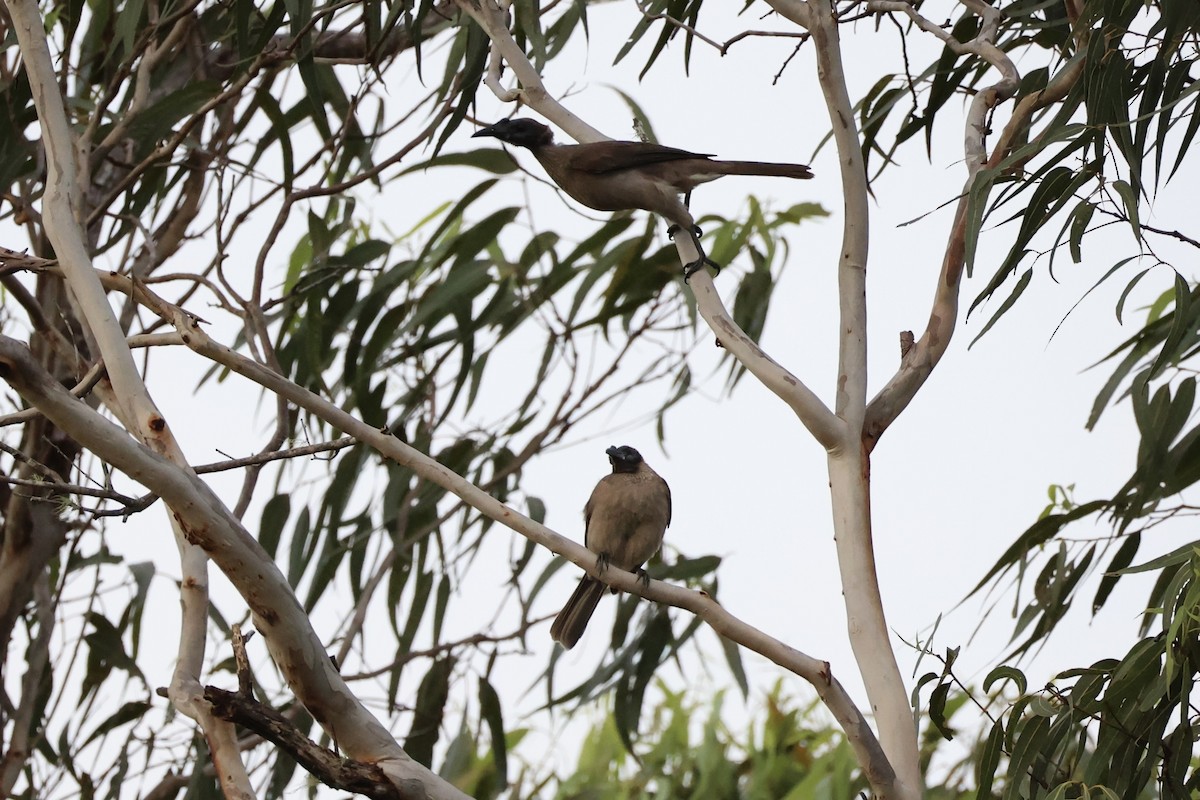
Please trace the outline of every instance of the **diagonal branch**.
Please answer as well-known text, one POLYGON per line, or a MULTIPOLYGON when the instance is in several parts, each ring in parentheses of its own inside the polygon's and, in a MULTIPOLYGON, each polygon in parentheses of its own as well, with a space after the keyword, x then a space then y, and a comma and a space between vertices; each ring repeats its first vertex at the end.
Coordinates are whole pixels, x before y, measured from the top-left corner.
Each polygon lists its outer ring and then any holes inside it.
MULTIPOLYGON (((0 376, 59 427, 96 454, 164 498, 175 511, 189 540, 206 550, 245 599, 275 661, 299 699, 351 758, 379 764, 398 786, 418 779, 433 798, 463 798, 460 793, 411 759, 345 685, 276 564, 200 479, 127 437, 121 429, 72 396, 40 367, 21 343, 0 336, 0 376)), ((187 314, 175 308, 174 321, 186 344, 193 350, 276 393, 451 492, 490 517, 595 574, 597 557, 583 546, 560 535, 493 498, 457 474, 388 433, 380 431, 285 378, 211 340, 187 314)), ((844 730, 879 797, 888 797, 894 774, 865 719, 825 662, 810 657, 740 620, 703 593, 653 580, 645 587, 640 576, 611 567, 600 577, 605 583, 646 598, 692 611, 722 636, 759 653, 811 683, 844 730)))
MULTIPOLYGON (((1077 57, 1069 60, 1053 77, 1045 88, 1020 99, 989 156, 986 148, 987 118, 993 108, 1013 95, 1019 86, 1020 76, 1016 66, 995 44, 1001 11, 973 0, 963 0, 963 4, 983 18, 979 33, 973 40, 951 47, 957 52, 973 54, 991 64, 1001 75, 999 80, 974 96, 966 117, 964 145, 968 175, 956 208, 925 332, 903 355, 898 371, 869 403, 863 445, 872 450, 884 432, 913 399, 947 350, 956 326, 961 282, 966 261, 967 237, 971 207, 986 202, 989 186, 980 182, 989 172, 997 168, 1012 152, 1036 112, 1063 99, 1083 74, 1084 59, 1077 57)), ((916 13, 908 4, 875 0, 870 7, 882 10, 899 10, 912 18, 916 13)))
POLYGON ((705 594, 655 580, 645 587, 640 576, 610 566, 601 576, 596 574, 596 556, 582 545, 564 537, 501 502, 446 467, 387 432, 372 427, 319 396, 209 338, 185 312, 162 303, 157 311, 170 314, 186 345, 199 354, 230 369, 313 414, 331 426, 354 437, 422 477, 446 489, 477 510, 556 554, 562 555, 605 583, 651 600, 691 611, 725 638, 757 652, 812 684, 845 732, 879 799, 896 796, 890 791, 895 775, 869 725, 842 685, 832 676, 828 663, 805 655, 732 615, 705 594))
MULTIPOLYGON (((155 451, 186 470, 186 460, 166 421, 153 402, 138 371, 121 326, 94 271, 81 226, 86 214, 79 166, 87 162, 68 123, 65 105, 55 73, 44 22, 36 0, 4 0, 16 34, 37 112, 46 151, 46 178, 42 206, 45 235, 52 245, 71 290, 107 370, 115 401, 113 409, 127 429, 155 451)), ((173 702, 201 725, 210 745, 225 795, 232 798, 253 797, 254 792, 236 746, 231 725, 210 715, 203 701, 199 678, 203 665, 208 613, 207 566, 203 553, 186 540, 179 510, 174 508, 169 520, 180 552, 182 617, 179 650, 171 686, 173 702)))
MULTIPOLYGON (((390 734, 349 689, 333 665, 284 574, 207 485, 189 469, 178 465, 128 436, 124 430, 72 396, 39 365, 25 346, 8 337, 0 337, 0 374, 22 397, 83 446, 165 499, 189 544, 201 549, 218 564, 244 598, 274 660, 297 697, 351 758, 378 764, 399 788, 417 781, 431 800, 465 800, 465 795, 408 756, 390 734)), ((221 720, 219 725, 205 726, 205 732, 227 738, 235 754, 237 750, 231 724, 221 720)), ((218 771, 237 767, 218 762, 218 771)), ((204 701, 205 714, 212 716, 211 707, 204 701)))
POLYGON ((255 700, 252 696, 231 692, 212 686, 205 686, 205 698, 212 704, 215 714, 256 734, 286 753, 311 774, 329 787, 378 800, 419 800, 423 794, 394 786, 379 766, 343 758, 335 752, 317 744, 299 732, 292 721, 276 710, 255 700))
MULTIPOLYGON (((750 337, 733 320, 705 270, 701 270, 689 279, 700 314, 729 353, 791 408, 820 444, 828 449, 836 446, 846 431, 843 422, 797 377, 773 359, 750 337)), ((521 85, 521 98, 532 108, 581 142, 601 141, 608 138, 573 114, 547 92, 539 74, 511 34, 501 9, 493 0, 456 0, 461 8, 479 24, 492 41, 492 47, 512 69, 521 85)), ((675 242, 683 264, 692 263, 699 258, 690 236, 677 236, 675 242)), ((496 85, 497 96, 506 101, 509 95, 496 85)))

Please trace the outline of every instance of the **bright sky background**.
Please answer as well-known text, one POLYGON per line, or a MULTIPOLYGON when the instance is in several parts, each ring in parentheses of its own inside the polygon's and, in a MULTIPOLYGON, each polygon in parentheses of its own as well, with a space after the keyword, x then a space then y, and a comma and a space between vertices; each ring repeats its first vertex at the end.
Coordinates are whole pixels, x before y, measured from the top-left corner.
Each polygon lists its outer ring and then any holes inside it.
MULTIPOLYGON (((1091 295, 1055 330, 1080 297, 1117 259, 1135 251, 1127 228, 1118 228, 1086 241, 1082 265, 1060 256, 1052 283, 1042 261, 1033 284, 1015 309, 970 351, 966 348, 996 306, 994 302, 967 322, 923 391, 884 437, 873 458, 875 547, 889 622, 899 638, 926 637, 941 614, 936 649, 965 645, 959 675, 978 682, 1003 652, 1012 627, 1003 610, 967 645, 981 615, 978 601, 955 607, 1043 506, 1050 483, 1074 484, 1081 500, 1109 495, 1123 483, 1131 467, 1137 437, 1127 406, 1108 412, 1095 434, 1082 429, 1096 392, 1108 375, 1106 368, 1082 371, 1136 329, 1141 317, 1131 312, 1121 329, 1112 312, 1125 281, 1118 277, 1091 295)), ((526 470, 524 489, 548 501, 548 525, 568 536, 582 537, 581 507, 607 466, 603 450, 610 444, 634 444, 672 486, 675 511, 667 542, 691 554, 722 554, 720 600, 730 611, 814 657, 829 661, 837 677, 866 705, 846 636, 833 542, 824 454, 786 407, 747 375, 730 400, 718 396, 724 372, 668 416, 666 453, 656 446, 653 423, 629 430, 626 421, 645 412, 625 406, 572 432, 576 443, 536 459, 526 470)), ((812 163, 814 181, 733 177, 699 188, 693 198, 694 212, 736 215, 750 192, 781 209, 798 202, 819 202, 832 216, 806 223, 789 234, 790 253, 761 345, 830 403, 835 380, 836 266, 842 220, 841 190, 833 147, 812 155, 829 128, 807 45, 773 87, 772 78, 795 46, 792 39, 752 39, 736 44, 724 58, 698 41, 687 77, 680 68, 680 38, 643 82, 637 79, 648 43, 617 67, 609 65, 636 18, 632 3, 593 5, 590 43, 580 41, 545 74, 546 86, 578 115, 615 138, 632 138, 629 113, 613 87, 628 93, 649 113, 662 143, 731 158, 812 163)), ((875 184, 868 276, 871 394, 889 378, 899 361, 898 332, 923 330, 951 215, 938 207, 955 197, 963 183, 961 116, 952 103, 942 114, 931 165, 918 145, 900 151, 899 164, 875 184)), ((274 408, 237 377, 191 391, 208 366, 181 348, 173 359, 159 353, 148 377, 151 390, 194 464, 250 453, 264 438, 274 408), (220 427, 189 425, 189 418, 211 419, 222 414, 220 427)), ((1063 668, 1122 653, 1131 643, 1148 583, 1128 578, 1097 622, 1073 613, 1070 635, 1058 637, 1029 665, 1032 688, 1063 668)), ((895 28, 863 23, 842 31, 854 99, 901 61, 895 28)), ((168 574, 179 574, 161 505, 110 531, 113 549, 154 557, 168 574)), ((615 602, 605 601, 584 641, 560 662, 560 681, 586 677, 602 654, 615 602)), ((378 203, 376 218, 398 232, 412 222, 390 216, 392 208, 426 210, 480 179, 465 170, 460 187, 441 170, 416 204, 407 182, 405 203, 378 203)), ((528 188, 539 225, 568 234, 579 218, 551 193, 523 185, 519 174, 509 179, 507 202, 522 202, 528 188)), ((1013 231, 1006 228, 986 236, 963 297, 966 308, 1006 252, 1013 231)), ((718 40, 771 21, 735 20, 726 4, 707 3, 701 29, 718 40)), ((1195 185, 1184 175, 1157 198, 1154 224, 1175 228, 1186 207, 1173 187, 1195 185)), ((504 701, 529 710, 542 698, 521 696, 548 649, 504 690, 504 701)), ((1137 309, 1170 285, 1170 271, 1162 267, 1143 282, 1126 308, 1137 309)), ((751 685, 763 692, 781 672, 748 654, 751 685)), ((569 593, 575 573, 564 568, 545 597, 547 614, 569 593)), ((489 121, 511 113, 480 89, 479 115, 489 121)), ((937 50, 914 35, 909 43, 911 63, 923 66, 937 50)), ((163 631, 175 629, 174 590, 163 580, 163 631)), ((210 478, 232 506, 241 475, 210 478)), ((447 152, 478 147, 466 125, 449 143, 447 152)), ((902 672, 911 675, 917 655, 895 639, 902 672)), ((499 531, 491 536, 500 568, 510 541, 499 531)), ((275 252, 281 272, 293 239, 286 232, 275 252)), ((733 270, 716 281, 730 302, 736 282, 733 270)), ((515 155, 535 176, 542 173, 527 152, 515 155)), ((242 605, 226 593, 221 605, 236 616, 242 605)), ((454 626, 469 634, 475 619, 460 615, 454 626)), ((713 661, 713 682, 726 681, 724 666, 713 661)), ((796 694, 808 695, 799 679, 789 679, 796 694)), ((392 94, 416 86, 410 75, 392 94)), ((165 686, 169 670, 149 679, 165 686)))
MULTIPOLYGON (((966 644, 980 619, 979 603, 955 606, 1045 506, 1049 484, 1075 484, 1079 499, 1107 496, 1127 479, 1137 439, 1128 406, 1108 412, 1094 434, 1082 428, 1107 370, 1083 371, 1136 329, 1140 316, 1127 311, 1128 326, 1118 327, 1112 310, 1125 282, 1118 277, 1089 296, 1054 332, 1075 303, 1118 258, 1135 252, 1129 230, 1121 226, 1087 241, 1080 266, 1062 253, 1056 263, 1057 283, 1047 279, 1044 258, 1032 285, 1015 309, 971 350, 966 348, 996 307, 994 302, 968 320, 925 388, 884 437, 873 458, 873 508, 877 560, 890 626, 902 637, 926 636, 940 614, 947 614, 935 641, 938 649, 966 644)), ((683 404, 668 417, 666 454, 655 452, 652 427, 605 438, 537 460, 526 481, 530 491, 554 500, 548 522, 563 533, 580 532, 579 508, 606 467, 602 449, 609 444, 633 443, 672 485, 676 516, 667 538, 692 553, 722 553, 721 600, 732 612, 830 664, 847 686, 858 683, 846 636, 834 550, 824 454, 783 404, 748 376, 730 400, 716 400, 716 388, 683 404)), ((631 138, 626 110, 609 85, 631 94, 651 115, 660 142, 725 157, 812 163, 813 181, 729 178, 699 188, 693 197, 693 212, 738 213, 746 193, 772 199, 777 209, 802 201, 820 202, 833 216, 805 224, 789 237, 792 252, 775 298, 762 346, 830 403, 835 380, 836 264, 841 228, 841 190, 832 146, 809 159, 829 128, 807 46, 773 87, 772 78, 794 47, 789 39, 754 39, 735 45, 724 58, 697 42, 687 80, 669 66, 683 48, 677 46, 638 84, 645 47, 616 67, 609 66, 635 11, 621 3, 594 9, 591 45, 577 73, 561 62, 545 75, 548 88, 590 123, 617 138, 631 138)), ((898 332, 923 330, 952 211, 938 207, 957 196, 963 182, 961 119, 951 102, 939 123, 931 165, 919 144, 900 152, 899 165, 875 183, 868 284, 872 395, 892 374, 899 361, 898 332)), ((1032 687, 1060 669, 1121 652, 1131 641, 1147 584, 1127 579, 1098 622, 1075 614, 1074 633, 1048 646, 1030 668, 1032 687)), ((895 29, 863 23, 842 33, 854 99, 900 62, 895 29)), ((964 652, 959 674, 978 680, 1003 652, 1012 627, 1001 607, 996 620, 964 652)), ((963 292, 963 312, 1007 251, 1013 231, 1006 228, 983 238, 976 273, 963 292)), ((1174 228, 1186 207, 1173 189, 1190 183, 1181 177, 1157 199, 1154 224, 1174 228)), ((1171 272, 1163 267, 1141 285, 1126 309, 1135 309, 1169 286, 1171 272)), ((738 29, 715 21, 724 11, 709 3, 700 29, 720 41, 738 29)), ((590 638, 567 658, 586 670, 605 643, 603 636, 590 638)), ((916 35, 909 42, 911 64, 923 66, 936 50, 916 35)), ((897 643, 902 670, 910 674, 917 655, 897 643)), ((532 157, 517 151, 519 161, 540 176, 532 157)), ((719 277, 716 284, 731 299, 733 281, 719 277)))

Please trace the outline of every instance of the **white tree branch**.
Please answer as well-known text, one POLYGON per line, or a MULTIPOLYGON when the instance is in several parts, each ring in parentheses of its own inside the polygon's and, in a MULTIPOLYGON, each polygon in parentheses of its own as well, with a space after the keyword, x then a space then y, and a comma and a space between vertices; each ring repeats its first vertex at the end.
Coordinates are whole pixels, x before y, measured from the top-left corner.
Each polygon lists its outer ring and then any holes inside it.
MULTIPOLYGON (((210 339, 187 313, 158 299, 156 311, 169 317, 189 348, 306 410, 333 427, 360 440, 425 479, 448 490, 475 509, 595 575, 596 556, 580 544, 562 536, 499 501, 459 475, 385 431, 374 428, 326 400, 265 367, 210 339)), ((611 567, 599 579, 617 588, 694 612, 719 634, 766 657, 811 683, 842 727, 878 797, 887 798, 897 797, 893 788, 894 773, 868 724, 840 683, 832 677, 828 663, 805 655, 737 618, 704 594, 655 580, 644 588, 638 575, 611 567)), ((222 565, 222 559, 214 552, 213 559, 222 565)), ((236 577, 230 579, 241 588, 236 577)))
MULTIPOLYGON (((122 429, 73 396, 38 365, 25 345, 0 335, 0 376, 63 431, 101 458, 162 497, 170 507, 189 542, 213 558, 247 602, 257 629, 262 633, 272 657, 300 701, 349 757, 378 764, 402 792, 411 791, 414 783, 432 800, 465 800, 466 795, 412 759, 356 697, 338 673, 283 573, 199 476, 130 438, 122 429)), ((235 739, 212 741, 218 776, 227 769, 241 769, 240 758, 233 764, 224 763, 226 748, 232 746, 237 753, 235 739)), ((238 788, 222 778, 227 797, 243 797, 238 788)), ((213 726, 217 736, 227 736, 226 725, 213 726)), ((183 338, 196 338, 195 328, 183 338)))
MULTIPOLYGON (((834 447, 844 434, 843 422, 798 378, 773 359, 736 324, 716 291, 711 277, 703 269, 692 276, 690 282, 700 313, 724 347, 751 373, 788 405, 817 440, 826 448, 834 447)), ((608 138, 569 111, 546 91, 539 74, 513 37, 506 23, 503 11, 493 0, 457 0, 461 8, 481 26, 490 38, 495 52, 499 52, 520 81, 525 102, 580 142, 602 141, 608 138)), ((690 236, 677 236, 675 242, 683 264, 693 263, 700 257, 690 236)), ((497 92, 498 99, 508 100, 507 94, 497 92)))
MULTIPOLYGON (((42 203, 42 217, 46 232, 106 368, 115 401, 114 411, 126 427, 154 450, 186 468, 186 459, 145 387, 116 316, 93 269, 82 231, 84 192, 79 179, 79 165, 86 162, 73 137, 54 69, 43 21, 36 0, 5 0, 18 40, 37 111, 46 152, 47 175, 42 203)), ((172 698, 179 708, 201 724, 221 768, 218 772, 226 796, 249 797, 254 795, 229 723, 214 719, 198 706, 204 702, 199 677, 203 664, 208 608, 206 559, 203 552, 187 542, 174 512, 169 518, 181 556, 181 589, 183 614, 178 658, 171 686, 172 698)))
POLYGON ((864 434, 865 447, 872 449, 884 432, 913 399, 947 350, 956 328, 961 282, 965 265, 968 213, 972 203, 986 202, 986 191, 981 195, 976 186, 981 171, 995 167, 1006 157, 1034 111, 1062 98, 1080 76, 1082 60, 1070 61, 1042 91, 1023 99, 1002 133, 990 158, 987 153, 988 116, 995 107, 1012 96, 1019 86, 1020 76, 1016 66, 995 44, 1001 13, 997 8, 971 0, 962 0, 963 5, 981 17, 980 31, 970 42, 959 43, 945 31, 921 17, 906 3, 889 0, 873 0, 867 7, 882 12, 899 10, 911 19, 922 29, 934 34, 955 52, 973 54, 985 60, 1000 73, 1000 80, 973 96, 964 125, 964 151, 967 176, 955 213, 937 282, 932 308, 924 333, 902 357, 898 371, 869 403, 864 434))
POLYGON ((802 3, 795 0, 767 0, 776 12, 810 31, 816 54, 818 76, 839 160, 844 198, 843 234, 838 266, 839 300, 839 369, 835 411, 845 422, 844 435, 827 449, 834 531, 850 642, 872 707, 881 744, 896 772, 895 796, 911 800, 921 797, 923 785, 914 717, 893 650, 878 581, 871 526, 868 453, 861 447, 866 408, 867 373, 866 284, 870 214, 865 166, 861 154, 861 141, 847 87, 835 10, 829 0, 802 3))
MULTIPOLYGON (((700 270, 692 275, 689 282, 699 312, 726 350, 767 388, 787 404, 819 443, 827 449, 834 446, 844 435, 844 423, 797 377, 777 362, 737 325, 731 316, 717 291, 712 277, 707 270, 700 270)), ((682 263, 691 263, 699 257, 689 236, 677 236, 675 241, 682 263)))
POLYGON ((540 75, 513 38, 507 24, 505 11, 493 0, 455 0, 460 9, 474 20, 490 38, 493 53, 492 68, 496 74, 496 81, 487 83, 502 101, 511 102, 514 98, 512 91, 503 89, 499 83, 500 64, 495 57, 499 56, 514 73, 520 85, 519 95, 531 107, 580 142, 599 141, 607 138, 554 99, 546 89, 540 75))

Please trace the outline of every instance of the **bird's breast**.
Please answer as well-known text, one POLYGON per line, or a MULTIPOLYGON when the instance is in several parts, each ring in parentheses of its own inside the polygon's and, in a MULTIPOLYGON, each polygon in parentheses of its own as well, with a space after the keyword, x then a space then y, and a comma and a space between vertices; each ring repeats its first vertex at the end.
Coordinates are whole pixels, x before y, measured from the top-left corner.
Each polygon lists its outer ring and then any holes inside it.
POLYGON ((669 496, 664 482, 656 476, 614 474, 607 477, 598 485, 588 505, 587 547, 595 553, 607 553, 614 565, 627 570, 637 568, 659 549, 670 515, 669 496))

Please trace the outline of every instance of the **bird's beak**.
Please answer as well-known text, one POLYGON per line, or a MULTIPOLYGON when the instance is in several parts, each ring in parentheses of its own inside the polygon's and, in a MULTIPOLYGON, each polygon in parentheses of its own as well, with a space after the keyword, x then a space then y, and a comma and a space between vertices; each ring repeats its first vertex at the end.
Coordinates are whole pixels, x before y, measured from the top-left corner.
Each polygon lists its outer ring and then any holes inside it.
POLYGON ((492 137, 497 136, 494 130, 494 126, 487 126, 480 129, 473 134, 471 138, 487 137, 491 136, 492 137))
POLYGON ((611 446, 606 450, 606 454, 611 458, 616 458, 617 454, 617 446, 611 446))

